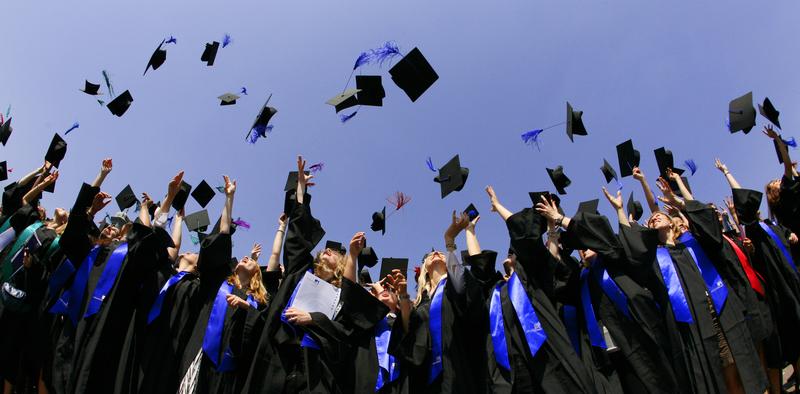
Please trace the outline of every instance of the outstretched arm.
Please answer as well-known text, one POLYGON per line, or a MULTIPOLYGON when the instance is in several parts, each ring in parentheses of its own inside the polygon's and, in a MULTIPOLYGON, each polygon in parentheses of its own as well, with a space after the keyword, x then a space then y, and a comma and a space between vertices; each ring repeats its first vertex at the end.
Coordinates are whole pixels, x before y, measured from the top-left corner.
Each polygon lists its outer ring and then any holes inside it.
POLYGON ((100 171, 92 184, 93 187, 101 187, 101 186, 108 174, 112 171, 113 167, 113 163, 111 158, 107 158, 103 160, 100 171))
POLYGON ((172 235, 171 233, 174 248, 168 248, 169 258, 174 261, 176 260, 180 250, 182 238, 182 225, 185 211, 182 208, 175 216, 172 226, 172 235))
POLYGON ((466 228, 466 237, 467 249, 470 256, 474 256, 481 253, 481 248, 478 241, 475 230, 476 229, 476 225, 480 218, 479 214, 474 220, 470 221, 466 228))
POLYGON ((286 229, 287 216, 284 212, 279 219, 279 226, 274 238, 271 252, 267 266, 267 271, 277 271, 279 268, 279 260, 284 237, 286 229))
POLYGON ((494 191, 492 186, 487 186, 485 189, 490 199, 491 206, 491 210, 498 213, 505 222, 513 213, 504 207, 499 201, 494 191))
POLYGON ((22 186, 24 186, 31 182, 34 178, 47 171, 49 171, 50 163, 46 162, 44 165, 35 169, 31 172, 22 177, 17 183, 22 186))
POLYGON ((349 252, 345 257, 345 266, 343 276, 352 282, 358 283, 357 276, 357 258, 366 244, 365 232, 356 232, 351 239, 349 246, 349 252))
POLYGON ((221 234, 230 234, 230 229, 232 213, 233 202, 236 189, 236 181, 231 181, 228 176, 223 176, 225 184, 225 188, 226 200, 222 211, 220 223, 220 230, 219 230, 221 234))
POLYGON ((180 188, 184 174, 184 171, 179 171, 171 180, 168 185, 168 191, 166 196, 158 209, 158 213, 156 218, 155 218, 157 222, 161 222, 167 220, 162 216, 168 215, 171 206, 177 194, 180 190, 180 188))
POLYGON ((722 172, 729 184, 732 189, 740 189, 741 187, 740 185, 728 169, 726 165, 717 158, 715 161, 715 167, 722 172))
POLYGON ((639 167, 634 167, 632 171, 633 171, 633 177, 641 183, 642 189, 646 199, 648 206, 650 209, 651 213, 659 211, 659 208, 655 197, 646 179, 644 174, 639 167))
POLYGON ((795 165, 792 161, 786 144, 778 133, 776 133, 770 124, 764 127, 763 133, 774 141, 778 148, 779 153, 783 162, 784 168, 784 176, 788 178, 798 177, 795 165))
POLYGON ((623 199, 621 193, 621 191, 617 191, 616 197, 612 196, 604 186, 602 189, 605 196, 609 202, 615 210, 618 218, 619 224, 630 228, 630 224, 627 216, 623 208, 623 199))
POLYGON ((149 212, 149 207, 154 203, 150 197, 147 193, 142 193, 142 201, 140 205, 138 218, 142 225, 147 227, 151 227, 151 220, 149 212))
POLYGON ((35 186, 27 193, 23 196, 22 201, 22 205, 27 205, 31 201, 36 199, 42 192, 45 188, 53 183, 58 179, 59 173, 58 171, 53 172, 55 173, 49 175, 41 182, 40 182, 35 186))

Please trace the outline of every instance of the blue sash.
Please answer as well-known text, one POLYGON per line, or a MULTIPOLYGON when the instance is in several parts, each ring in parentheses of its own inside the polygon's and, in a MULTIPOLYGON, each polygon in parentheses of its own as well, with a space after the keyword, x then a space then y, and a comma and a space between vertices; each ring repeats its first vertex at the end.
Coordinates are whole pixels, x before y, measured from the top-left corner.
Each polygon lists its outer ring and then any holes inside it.
POLYGON ((588 285, 589 269, 583 269, 580 275, 581 289, 580 288, 581 302, 590 342, 593 346, 605 349, 607 348, 603 333, 597 321, 592 304, 588 285))
POLYGON ((687 323, 693 323, 691 312, 682 286, 670 254, 668 249, 664 247, 658 247, 656 255, 657 259, 664 282, 667 289, 670 302, 674 315, 676 321, 687 323))
POLYGON ((769 225, 763 222, 758 223, 766 233, 772 238, 774 242, 781 251, 789 265, 798 273, 798 269, 795 264, 790 253, 786 248, 782 241, 769 225))
POLYGON ((678 239, 687 249, 692 256, 697 266, 700 271, 714 305, 718 314, 721 313, 728 295, 728 291, 721 277, 718 273, 715 267, 703 250, 698 241, 694 238, 692 234, 688 232, 684 232, 678 239))
POLYGON ((74 266, 69 259, 64 259, 62 262, 50 276, 48 283, 48 288, 50 297, 55 297, 63 288, 70 277, 75 271, 74 266))
POLYGON ((516 273, 509 278, 508 285, 508 294, 513 306, 518 319, 523 329, 526 340, 532 357, 536 354, 547 338, 547 334, 543 329, 541 324, 530 300, 523 286, 516 273))
MULTIPOLYGON (((280 317, 281 321, 285 323, 290 326, 296 335, 297 332, 295 326, 288 321, 285 317, 285 310, 292 306, 295 297, 299 287, 299 283, 295 287, 286 306, 282 312, 280 317)), ((312 337, 306 333, 303 334, 300 345, 301 347, 310 348, 318 350, 321 348, 312 337)), ((310 268, 307 272, 314 273, 310 268)))
POLYGON ((501 283, 496 286, 492 293, 490 304, 489 317, 490 331, 494 352, 495 359, 498 365, 502 367, 506 370, 510 370, 510 363, 508 354, 502 308, 501 296, 500 292, 505 284, 501 283))
POLYGON ((399 376, 399 369, 396 364, 395 356, 388 354, 388 350, 391 334, 391 330, 385 317, 377 325, 375 338, 379 370, 377 376, 375 391, 379 391, 385 384, 396 380, 399 376))
POLYGON ((231 294, 234 287, 225 280, 220 287, 214 301, 204 336, 202 347, 203 351, 213 363, 217 371, 222 372, 232 371, 235 367, 234 360, 231 350, 227 348, 222 356, 222 360, 220 362, 220 351, 227 308, 227 295, 231 294))
POLYGON ((619 287, 614 280, 610 276, 600 260, 598 256, 591 268, 591 272, 604 292, 620 311, 628 318, 630 318, 630 314, 628 306, 628 299, 624 292, 619 287))
POLYGON ((165 297, 168 290, 173 286, 179 282, 188 272, 182 271, 174 275, 169 278, 168 280, 160 290, 158 295, 153 304, 148 314, 147 324, 149 325, 154 320, 159 316, 163 303, 165 297))
POLYGON ((107 261, 100 278, 90 299, 84 317, 90 317, 98 312, 104 300, 113 286, 127 254, 128 250, 128 244, 125 241, 116 248, 107 261))
POLYGON ((89 274, 93 266, 101 248, 100 246, 95 246, 89 253, 84 260, 76 273, 71 286, 68 290, 62 293, 58 303, 53 307, 60 306, 66 308, 66 312, 75 327, 77 325, 80 314, 83 298, 86 288, 88 282, 89 274))
POLYGON ((577 307, 570 305, 563 305, 562 309, 563 311, 563 318, 566 330, 576 353, 579 355, 581 354, 580 337, 579 329, 577 319, 577 307))
POLYGON ((432 383, 443 371, 443 361, 442 356, 443 352, 442 335, 442 306, 444 290, 448 278, 443 278, 439 283, 434 291, 430 308, 429 323, 429 327, 431 338, 432 347, 431 352, 431 363, 429 373, 428 384, 432 383))

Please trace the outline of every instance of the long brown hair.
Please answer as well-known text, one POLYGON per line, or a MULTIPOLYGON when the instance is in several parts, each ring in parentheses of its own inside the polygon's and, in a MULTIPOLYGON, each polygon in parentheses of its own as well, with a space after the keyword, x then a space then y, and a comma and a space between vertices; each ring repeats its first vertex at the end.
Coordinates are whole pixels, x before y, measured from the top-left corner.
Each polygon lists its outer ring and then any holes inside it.
MULTIPOLYGON (((246 295, 252 295, 255 300, 260 304, 265 305, 267 302, 267 293, 262 281, 262 276, 259 268, 252 277, 246 290, 246 295)), ((232 285, 238 288, 242 288, 241 282, 240 282, 236 273, 233 273, 228 277, 227 282, 232 285)))
POLYGON ((341 287, 341 281, 343 276, 345 263, 345 257, 342 253, 334 252, 338 257, 336 268, 332 270, 325 264, 321 261, 321 257, 324 250, 319 252, 318 252, 314 259, 313 270, 314 275, 319 276, 319 274, 323 272, 331 276, 328 282, 337 287, 341 287))
POLYGON ((675 222, 672 217, 668 214, 662 211, 658 210, 653 212, 648 218, 646 222, 648 228, 650 228, 650 221, 657 215, 661 215, 665 216, 668 220, 670 224, 670 228, 672 232, 672 238, 670 241, 674 242, 680 234, 680 230, 675 222))
POLYGON ((780 203, 780 180, 776 179, 769 181, 765 186, 765 194, 767 198, 767 203, 769 218, 772 219, 776 219, 774 213, 778 211, 780 203), (770 186, 774 183, 777 183, 777 185, 773 187, 770 186))

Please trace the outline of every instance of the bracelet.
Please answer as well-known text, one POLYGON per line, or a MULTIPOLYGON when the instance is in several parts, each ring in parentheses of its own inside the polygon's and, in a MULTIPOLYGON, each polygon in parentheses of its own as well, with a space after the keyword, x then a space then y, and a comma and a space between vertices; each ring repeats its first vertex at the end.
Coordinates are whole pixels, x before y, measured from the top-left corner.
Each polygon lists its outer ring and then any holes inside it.
POLYGON ((400 301, 406 301, 410 300, 410 296, 407 294, 401 294, 403 295, 399 295, 398 297, 400 301))
POLYGON ((547 231, 548 237, 553 238, 557 238, 560 236, 560 232, 557 230, 547 231))
POLYGON ((555 223, 557 227, 562 227, 562 223, 563 223, 564 216, 563 215, 555 222, 557 223, 555 223))
POLYGON ((276 231, 279 232, 283 233, 284 231, 284 229, 280 229, 280 228, 276 231))
POLYGON ((449 243, 445 245, 447 250, 455 250, 456 248, 456 247, 455 243, 449 243))

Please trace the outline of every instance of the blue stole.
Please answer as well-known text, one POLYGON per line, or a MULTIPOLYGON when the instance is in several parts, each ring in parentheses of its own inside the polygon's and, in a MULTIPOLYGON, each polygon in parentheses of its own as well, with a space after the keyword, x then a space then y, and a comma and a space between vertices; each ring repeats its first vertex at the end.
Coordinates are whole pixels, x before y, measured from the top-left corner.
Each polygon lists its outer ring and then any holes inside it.
POLYGON ((763 222, 758 223, 766 233, 772 238, 774 242, 781 251, 787 261, 792 268, 797 272, 799 271, 795 264, 790 253, 786 248, 782 241, 769 225, 763 222))
POLYGON ((676 321, 687 323, 693 323, 692 315, 689 307, 688 302, 681 284, 671 256, 667 248, 658 246, 656 256, 665 285, 667 289, 670 302, 674 315, 676 321))
POLYGON ((385 317, 377 324, 375 337, 377 356, 379 368, 377 376, 375 391, 379 391, 385 384, 396 380, 399 376, 399 369, 396 364, 395 356, 388 354, 388 350, 391 334, 391 330, 385 317))
POLYGON ((213 304, 204 336, 202 347, 203 351, 213 363, 217 371, 222 372, 227 372, 235 369, 234 358, 230 348, 225 349, 220 362, 220 351, 227 308, 227 295, 231 294, 234 287, 225 280, 221 285, 218 291, 213 304))
MULTIPOLYGON (((285 310, 292 306, 295 297, 297 293, 298 289, 299 282, 294 289, 286 306, 283 310, 280 317, 282 322, 286 323, 297 335, 297 331, 294 325, 289 322, 285 317, 285 310)), ((311 336, 304 332, 300 345, 301 347, 310 348, 314 349, 319 350, 321 349, 319 345, 311 336)), ((313 270, 309 269, 308 272, 313 274, 313 270)))
POLYGON ((495 359, 498 365, 509 371, 511 368, 508 354, 502 308, 501 295, 500 293, 505 283, 501 283, 496 286, 492 293, 490 304, 489 317, 490 331, 494 352, 495 359))
POLYGON ((108 259, 100 278, 91 297, 86 311, 83 317, 90 317, 98 312, 104 300, 113 286, 117 278, 120 269, 128 251, 128 246, 127 242, 123 242, 117 247, 108 259))
POLYGON ((611 277, 602 263, 599 256, 598 256, 592 265, 591 272, 604 292, 620 311, 628 318, 630 318, 630 314, 628 306, 628 298, 611 277))
POLYGON ((576 353, 579 355, 581 354, 580 337, 579 329, 577 319, 577 307, 570 305, 563 305, 562 309, 563 313, 563 318, 566 330, 576 353))
POLYGON ((508 285, 508 294, 522 328, 532 357, 536 354, 547 338, 547 334, 543 329, 541 324, 530 300, 523 286, 516 273, 509 278, 508 285))
POLYGON ((429 373, 428 384, 432 383, 443 371, 443 361, 442 356, 443 352, 442 335, 442 306, 444 290, 448 278, 442 278, 439 282, 433 294, 429 314, 429 327, 431 338, 432 347, 431 352, 431 363, 429 373))
POLYGON ((596 318, 592 304, 588 283, 590 269, 583 269, 580 275, 580 284, 581 282, 580 294, 581 302, 587 329, 591 345, 605 349, 607 348, 603 332, 600 328, 596 318))
POLYGON ((158 295, 153 304, 148 314, 147 323, 148 325, 159 316, 163 303, 165 297, 168 290, 173 286, 179 282, 188 272, 182 271, 174 275, 169 278, 168 280, 160 290, 158 295))
POLYGON ((58 310, 64 310, 75 327, 80 316, 80 311, 84 293, 85 293, 90 271, 94 263, 101 248, 100 246, 95 246, 86 257, 76 273, 71 286, 68 290, 63 292, 57 304, 51 310, 52 313, 63 313, 58 310))
MULTIPOLYGON (((48 283, 48 289, 50 297, 55 297, 63 288, 70 277, 75 271, 74 266, 69 259, 64 259, 50 276, 48 283)), ((62 313, 67 310, 65 309, 55 312, 51 309, 50 313, 62 313)), ((66 307, 66 304, 62 305, 66 307)))
POLYGON ((707 256, 698 242, 688 230, 680 236, 679 240, 687 249, 692 256, 697 266, 700 271, 714 305, 718 314, 721 313, 728 295, 728 290, 713 264, 707 256))

